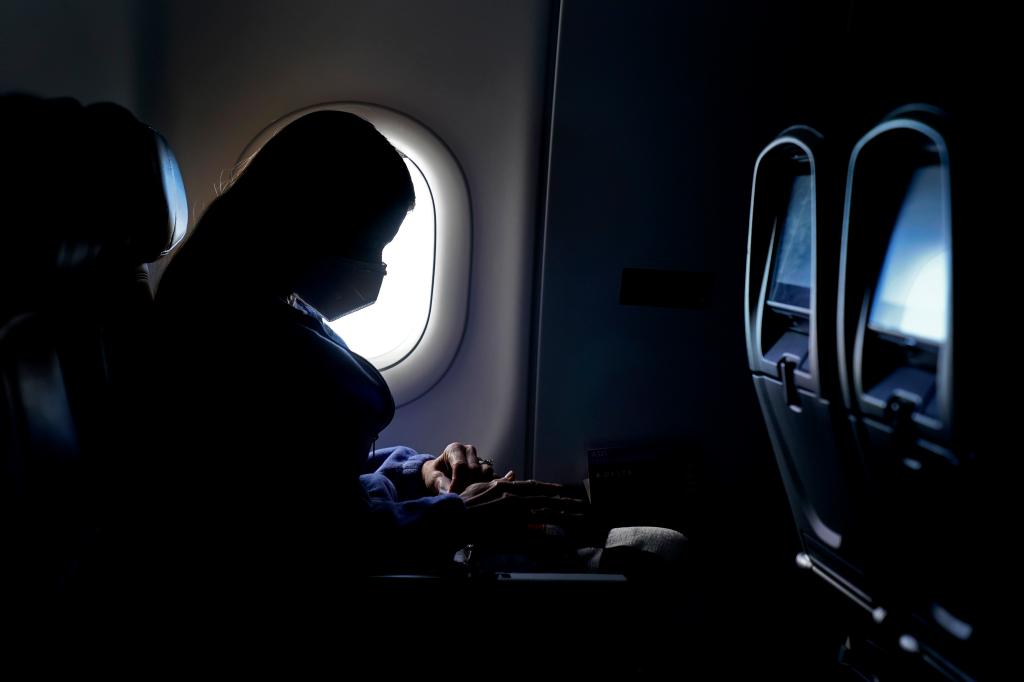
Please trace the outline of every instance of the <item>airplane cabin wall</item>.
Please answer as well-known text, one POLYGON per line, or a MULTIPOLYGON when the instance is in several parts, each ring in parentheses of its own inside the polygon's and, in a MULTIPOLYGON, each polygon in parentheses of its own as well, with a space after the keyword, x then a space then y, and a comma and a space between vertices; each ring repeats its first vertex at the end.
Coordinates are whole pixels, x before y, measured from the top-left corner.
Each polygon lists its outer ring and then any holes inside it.
MULTIPOLYGON (((808 119, 810 97, 795 68, 809 52, 812 79, 827 41, 805 28, 813 22, 831 28, 834 16, 796 3, 693 3, 568 0, 564 5, 555 96, 549 200, 545 231, 535 402, 534 476, 571 482, 587 475, 587 448, 607 444, 682 443, 697 460, 706 517, 756 524, 776 511, 776 521, 786 516, 780 483, 746 366, 742 297, 751 173, 759 149, 786 126, 808 119), (625 267, 708 274, 712 279, 711 295, 705 306, 674 308, 619 304, 620 282, 625 267)), ((682 480, 680 467, 664 473, 682 480)))
POLYGON ((141 77, 136 56, 139 39, 136 29, 135 0, 111 0, 98 3, 84 0, 5 0, 0 6, 0 92, 20 91, 49 97, 70 96, 87 103, 98 101, 114 101, 136 111, 141 77))

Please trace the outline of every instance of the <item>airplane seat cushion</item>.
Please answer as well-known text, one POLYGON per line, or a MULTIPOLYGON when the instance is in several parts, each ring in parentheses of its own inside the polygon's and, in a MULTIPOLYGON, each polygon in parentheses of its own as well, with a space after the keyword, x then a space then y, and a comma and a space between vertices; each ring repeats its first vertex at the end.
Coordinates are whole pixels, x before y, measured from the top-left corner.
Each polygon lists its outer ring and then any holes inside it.
POLYGON ((0 195, 4 196, 6 216, 0 222, 0 321, 31 310, 83 305, 98 309, 116 309, 133 300, 146 300, 140 289, 149 282, 139 276, 139 267, 169 252, 184 236, 187 220, 184 186, 175 158, 161 136, 118 105, 103 102, 85 107, 70 99, 45 100, 24 95, 0 96, 0 136, 5 152, 0 167, 0 195))
POLYGON ((152 298, 146 264, 171 250, 184 234, 187 216, 183 185, 173 156, 159 135, 116 104, 81 105, 70 99, 44 100, 24 95, 0 96, 0 141, 5 151, 0 163, 0 192, 6 212, 0 216, 0 440, 6 456, 0 475, 3 500, 0 541, 6 561, 2 570, 7 597, 43 602, 75 592, 78 578, 94 567, 84 566, 115 518, 124 519, 132 513, 124 502, 146 435, 137 428, 148 358, 152 298))
MULTIPOLYGON (((74 410, 70 384, 82 389, 102 386, 104 378, 101 363, 75 363, 76 348, 69 348, 70 335, 61 334, 50 316, 38 314, 20 315, 0 329, 0 437, 6 456, 3 478, 3 549, 6 578, 16 578, 21 591, 33 596, 65 592, 75 579, 77 560, 97 519, 85 499, 97 492, 97 462, 85 456, 84 442, 98 446, 96 429, 108 395, 101 391, 90 391, 74 410)), ((93 334, 93 344, 98 346, 98 338, 93 334)))

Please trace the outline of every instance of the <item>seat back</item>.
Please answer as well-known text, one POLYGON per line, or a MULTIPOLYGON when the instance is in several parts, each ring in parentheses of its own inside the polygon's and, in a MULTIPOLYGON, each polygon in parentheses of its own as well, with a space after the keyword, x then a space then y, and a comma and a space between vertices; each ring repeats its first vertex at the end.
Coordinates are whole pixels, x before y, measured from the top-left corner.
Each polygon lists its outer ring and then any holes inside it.
POLYGON ((839 221, 834 212, 838 204, 823 137, 808 127, 794 127, 783 132, 760 153, 754 172, 748 240, 746 291, 746 332, 748 362, 799 535, 801 550, 797 563, 816 572, 864 608, 873 609, 873 601, 863 575, 862 492, 860 467, 841 420, 835 348, 835 293, 838 252, 839 221))
POLYGON ((100 104, 84 107, 72 100, 50 100, 11 95, 0 97, 0 134, 4 139, 0 189, 6 214, 0 221, 0 441, 4 455, 0 533, 5 559, 3 592, 24 604, 59 603, 86 593, 103 578, 103 566, 115 539, 118 520, 132 515, 128 494, 140 490, 131 472, 143 449, 133 428, 135 409, 144 399, 140 370, 146 347, 148 310, 152 301, 145 264, 169 252, 185 233, 187 216, 183 185, 175 159, 161 137, 118 105, 100 104))
POLYGON ((838 344, 843 400, 868 477, 872 549, 868 567, 900 647, 924 659, 955 680, 977 663, 978 594, 985 580, 979 564, 981 529, 991 521, 981 517, 978 465, 958 416, 958 369, 962 377, 970 328, 959 323, 967 276, 958 233, 969 214, 973 199, 962 191, 966 174, 985 170, 959 167, 953 123, 936 109, 917 106, 898 110, 864 136, 853 149, 848 168, 838 299, 838 344))

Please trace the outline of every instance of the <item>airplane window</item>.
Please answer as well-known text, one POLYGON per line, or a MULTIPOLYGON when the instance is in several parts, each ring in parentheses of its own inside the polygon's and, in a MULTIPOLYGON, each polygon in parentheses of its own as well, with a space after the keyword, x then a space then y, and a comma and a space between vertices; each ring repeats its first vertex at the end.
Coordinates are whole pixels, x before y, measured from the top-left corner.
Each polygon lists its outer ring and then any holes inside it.
POLYGON ((374 104, 358 102, 335 102, 313 105, 287 115, 265 127, 242 153, 240 163, 254 155, 276 132, 296 118, 314 111, 325 109, 353 112, 373 124, 406 159, 416 197, 416 206, 407 216, 394 239, 382 252, 387 271, 376 303, 329 323, 348 345, 381 370, 399 407, 423 395, 445 374, 459 348, 465 325, 469 292, 472 213, 466 180, 460 166, 447 145, 422 123, 400 112, 374 104))
POLYGON ((435 209, 432 195, 423 174, 413 160, 406 158, 416 197, 416 205, 403 222, 394 240, 384 249, 383 258, 388 267, 377 302, 332 322, 328 325, 343 338, 352 350, 376 364, 382 359, 405 356, 415 346, 426 326, 429 316, 434 264, 435 229, 435 209))
POLYGON ((950 251, 941 202, 942 167, 936 165, 919 168, 911 179, 904 202, 895 224, 869 318, 869 326, 876 331, 894 333, 924 341, 940 344, 945 341, 948 314, 949 266, 950 251))

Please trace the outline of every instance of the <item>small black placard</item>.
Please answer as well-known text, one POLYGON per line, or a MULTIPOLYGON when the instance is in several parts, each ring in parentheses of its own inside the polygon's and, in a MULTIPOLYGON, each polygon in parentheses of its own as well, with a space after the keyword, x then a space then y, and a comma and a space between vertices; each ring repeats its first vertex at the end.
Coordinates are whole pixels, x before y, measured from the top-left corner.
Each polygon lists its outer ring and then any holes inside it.
POLYGON ((619 303, 625 305, 691 309, 707 308, 710 304, 714 278, 712 273, 631 268, 626 268, 622 271, 619 303))

